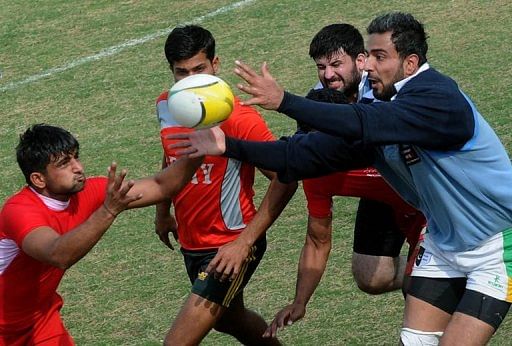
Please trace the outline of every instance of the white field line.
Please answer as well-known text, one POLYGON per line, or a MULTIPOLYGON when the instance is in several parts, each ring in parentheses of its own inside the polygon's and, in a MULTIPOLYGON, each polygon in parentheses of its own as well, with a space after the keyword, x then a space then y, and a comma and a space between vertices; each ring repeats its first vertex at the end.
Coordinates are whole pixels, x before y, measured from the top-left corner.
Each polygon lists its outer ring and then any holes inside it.
MULTIPOLYGON (((30 84, 47 77, 63 72, 92 61, 100 60, 107 57, 112 56, 130 47, 140 45, 166 35, 168 35, 173 28, 166 28, 140 38, 128 40, 120 44, 103 49, 99 53, 74 60, 61 66, 52 68, 37 74, 33 75, 21 80, 8 83, 0 87, 0 92, 16 89, 24 85, 30 84)), ((243 0, 220 8, 216 10, 196 18, 183 24, 196 24, 208 19, 246 5, 257 0, 243 0)))

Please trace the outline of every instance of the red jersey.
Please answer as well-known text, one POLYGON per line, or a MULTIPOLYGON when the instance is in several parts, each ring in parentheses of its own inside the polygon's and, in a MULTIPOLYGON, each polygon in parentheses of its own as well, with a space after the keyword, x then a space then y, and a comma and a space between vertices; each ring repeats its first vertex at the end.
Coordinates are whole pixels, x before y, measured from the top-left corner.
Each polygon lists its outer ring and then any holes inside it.
MULTIPOLYGON (((191 180, 173 200, 178 229, 179 242, 184 249, 193 250, 217 248, 235 239, 255 215, 256 211, 253 201, 254 192, 253 187, 255 171, 254 166, 229 158, 218 156, 206 156, 204 161, 191 180)), ((274 137, 262 117, 254 108, 240 105, 239 99, 235 98, 234 110, 228 119, 220 125, 226 136, 255 141, 272 141, 274 137)), ((157 111, 161 127, 161 139, 168 165, 177 158, 167 146, 171 142, 164 137, 169 133, 183 130, 175 127, 168 127, 169 115, 167 104, 168 92, 163 92, 157 100, 157 111)))
POLYGON ((364 168, 366 169, 353 170, 345 172, 339 172, 329 175, 317 178, 303 180, 303 187, 307 200, 307 204, 309 215, 318 218, 325 218, 332 215, 333 196, 339 196, 356 197, 369 199, 383 202, 393 207, 398 226, 407 238, 409 242, 416 242, 418 235, 425 223, 425 219, 421 213, 407 203, 394 191, 374 168, 364 168))
MULTIPOLYGON (((23 252, 22 243, 25 237, 33 230, 39 227, 46 226, 51 228, 60 234, 64 234, 81 224, 104 202, 107 178, 89 178, 86 182, 84 189, 71 197, 68 206, 63 210, 57 211, 50 209, 34 191, 26 187, 8 199, 4 205, 0 214, 0 243, 4 245, 0 247, 0 266, 0 344, 18 332, 32 332, 35 325, 40 325, 50 312, 60 309, 62 298, 57 294, 56 290, 64 274, 64 270, 36 260, 23 252)), ((41 326, 41 330, 48 336, 48 327, 41 326)))

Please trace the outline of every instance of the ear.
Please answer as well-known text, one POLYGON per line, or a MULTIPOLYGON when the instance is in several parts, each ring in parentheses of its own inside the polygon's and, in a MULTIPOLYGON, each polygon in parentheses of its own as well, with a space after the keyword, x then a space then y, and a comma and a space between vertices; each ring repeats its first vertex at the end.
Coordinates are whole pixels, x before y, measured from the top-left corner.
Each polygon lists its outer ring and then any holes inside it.
POLYGON ((365 66, 366 60, 366 55, 362 53, 360 55, 359 53, 355 60, 355 62, 356 66, 359 71, 363 71, 365 66))
POLYGON ((30 181, 33 186, 40 189, 44 189, 46 186, 46 180, 45 175, 39 172, 32 172, 30 175, 30 181))
POLYGON ((405 77, 408 77, 414 74, 419 68, 419 59, 418 55, 414 54, 409 54, 403 61, 403 69, 405 77))
POLYGON ((215 76, 220 71, 220 67, 221 63, 220 62, 220 58, 217 56, 215 56, 212 61, 212 65, 215 76))

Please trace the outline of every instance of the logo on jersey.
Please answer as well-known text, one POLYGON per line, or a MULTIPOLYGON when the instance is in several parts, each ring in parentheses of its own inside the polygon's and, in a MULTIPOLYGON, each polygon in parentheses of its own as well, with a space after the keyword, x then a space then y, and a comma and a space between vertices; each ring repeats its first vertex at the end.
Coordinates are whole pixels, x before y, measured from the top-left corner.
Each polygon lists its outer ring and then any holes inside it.
POLYGON ((407 144, 401 144, 400 147, 400 153, 405 163, 409 166, 417 163, 421 161, 421 160, 417 153, 411 145, 407 144))

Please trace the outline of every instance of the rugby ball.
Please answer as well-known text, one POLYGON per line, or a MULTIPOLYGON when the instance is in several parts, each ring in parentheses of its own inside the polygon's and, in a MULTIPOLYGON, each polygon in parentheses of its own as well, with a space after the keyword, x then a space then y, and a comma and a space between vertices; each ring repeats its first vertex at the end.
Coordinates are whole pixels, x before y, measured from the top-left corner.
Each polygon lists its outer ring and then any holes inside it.
POLYGON ((168 101, 168 108, 170 113, 179 125, 190 128, 196 128, 198 129, 211 127, 219 124, 228 118, 233 110, 234 104, 234 97, 231 89, 228 84, 221 79, 215 76, 206 74, 196 74, 187 77, 179 81, 172 86, 169 92, 168 101))

